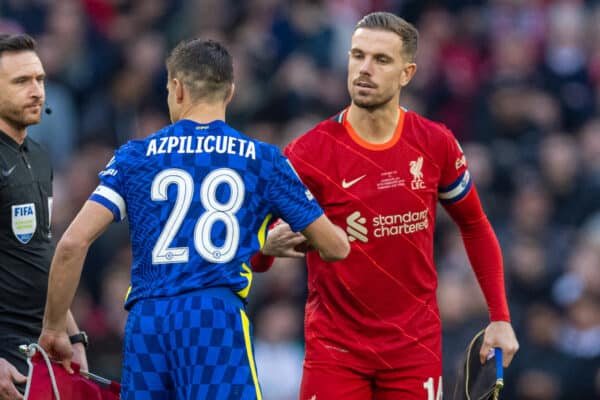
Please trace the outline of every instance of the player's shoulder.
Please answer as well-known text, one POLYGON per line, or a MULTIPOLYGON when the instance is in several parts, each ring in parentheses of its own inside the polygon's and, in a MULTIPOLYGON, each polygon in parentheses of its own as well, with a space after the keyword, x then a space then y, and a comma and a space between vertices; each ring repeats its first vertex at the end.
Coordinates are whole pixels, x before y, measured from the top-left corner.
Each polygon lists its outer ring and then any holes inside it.
POLYGON ((462 152, 457 140, 451 130, 442 123, 432 120, 412 111, 405 111, 404 121, 401 139, 410 144, 412 148, 418 150, 422 155, 431 160, 438 165, 442 166, 447 165, 449 154, 456 155, 458 151, 462 152))
POLYGON ((319 122, 305 133, 305 134, 301 136, 312 136, 316 137, 329 136, 334 136, 342 134, 345 134, 345 129, 343 125, 342 120, 344 111, 338 113, 331 117, 319 122))
POLYGON ((263 159, 272 158, 282 153, 279 148, 279 147, 273 144, 260 140, 240 131, 225 123, 224 122, 222 129, 223 133, 227 135, 236 137, 239 140, 246 142, 245 147, 253 146, 257 157, 263 159))
POLYGON ((312 149, 327 146, 328 143, 334 143, 335 139, 347 134, 345 129, 341 121, 342 113, 339 113, 331 117, 317 123, 304 133, 292 140, 286 148, 286 152, 288 152, 292 149, 298 149, 302 147, 307 147, 312 149))
POLYGON ((149 142, 159 139, 163 137, 174 135, 175 124, 170 124, 151 134, 143 138, 135 139, 131 139, 117 149, 114 155, 118 158, 134 158, 140 156, 144 156, 145 158, 149 142))
POLYGON ((419 114, 417 112, 405 109, 404 133, 416 135, 420 137, 426 137, 435 140, 441 140, 454 139, 454 135, 450 129, 446 125, 441 122, 435 121, 419 114))

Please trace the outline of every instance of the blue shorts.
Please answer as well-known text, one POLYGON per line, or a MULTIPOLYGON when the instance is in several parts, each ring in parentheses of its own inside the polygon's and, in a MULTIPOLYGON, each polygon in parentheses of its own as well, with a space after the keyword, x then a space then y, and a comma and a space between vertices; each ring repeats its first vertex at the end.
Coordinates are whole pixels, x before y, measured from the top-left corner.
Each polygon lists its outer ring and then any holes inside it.
POLYGON ((229 289, 215 288, 189 293, 175 297, 138 300, 131 308, 125 330, 121 400, 211 399, 262 400, 254 359, 250 325, 241 300, 229 289))

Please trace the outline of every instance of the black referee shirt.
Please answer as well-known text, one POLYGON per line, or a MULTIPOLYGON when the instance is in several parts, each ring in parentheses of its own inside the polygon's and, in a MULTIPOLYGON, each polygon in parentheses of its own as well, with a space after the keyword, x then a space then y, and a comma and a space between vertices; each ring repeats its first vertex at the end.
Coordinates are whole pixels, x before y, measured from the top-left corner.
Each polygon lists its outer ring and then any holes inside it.
MULTIPOLYGON (((51 240, 50 227, 50 218, 52 198, 52 171, 49 156, 40 144, 27 137, 21 146, 0 130, 0 338, 9 336, 30 337, 37 339, 40 333, 47 291, 48 274, 54 247, 51 240)), ((0 356, 4 353, 0 347, 0 356)))

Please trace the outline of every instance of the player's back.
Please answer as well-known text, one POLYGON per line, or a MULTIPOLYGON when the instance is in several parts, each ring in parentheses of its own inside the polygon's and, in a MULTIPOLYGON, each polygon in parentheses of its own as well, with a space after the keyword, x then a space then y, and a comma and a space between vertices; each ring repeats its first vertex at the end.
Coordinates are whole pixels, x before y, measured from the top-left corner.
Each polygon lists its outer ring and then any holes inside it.
POLYGON ((299 182, 276 147, 250 138, 235 130, 222 121, 201 124, 188 120, 182 120, 142 140, 132 141, 120 148, 111 162, 101 174, 102 180, 119 193, 124 200, 129 221, 133 255, 132 278, 132 289, 128 298, 128 305, 141 298, 169 296, 209 287, 229 287, 242 297, 246 297, 251 281, 251 272, 246 264, 249 257, 259 249, 264 237, 267 224, 271 217, 286 215, 299 230, 305 227, 304 217, 310 217, 310 210, 304 215, 300 210, 305 187, 298 188, 295 181, 299 182))

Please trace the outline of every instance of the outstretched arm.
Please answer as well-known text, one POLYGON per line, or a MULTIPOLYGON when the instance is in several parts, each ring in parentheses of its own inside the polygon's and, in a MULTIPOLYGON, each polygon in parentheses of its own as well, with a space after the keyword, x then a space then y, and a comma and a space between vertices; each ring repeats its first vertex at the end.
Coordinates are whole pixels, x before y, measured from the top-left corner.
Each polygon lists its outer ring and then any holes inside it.
POLYGON ((93 201, 87 201, 67 230, 59 242, 51 264, 47 298, 42 331, 38 342, 48 353, 51 358, 62 362, 65 368, 71 372, 70 363, 73 354, 67 331, 69 306, 72 302, 80 277, 85 257, 89 247, 100 234, 105 231, 113 219, 113 214, 105 207, 93 201))
POLYGON ((301 233, 292 231, 289 224, 280 219, 272 226, 267 235, 267 239, 261 251, 263 254, 276 257, 289 257, 300 258, 304 257, 305 253, 301 248, 308 249, 307 238, 301 233))
POLYGON ((475 187, 473 186, 468 194, 459 202, 445 205, 447 211, 460 228, 461 233, 467 254, 485 298, 488 306, 491 322, 486 329, 480 355, 482 362, 486 359, 489 350, 496 346, 502 348, 504 355, 504 366, 507 367, 510 363, 519 346, 510 322, 510 318, 505 291, 502 255, 496 236, 481 206, 475 187))
POLYGON ((289 224, 280 219, 270 226, 263 248, 252 256, 250 260, 251 269, 255 272, 264 272, 270 269, 274 261, 275 257, 293 257, 300 258, 304 256, 304 252, 297 250, 297 247, 307 243, 306 237, 300 233, 292 231, 289 224))
POLYGON ((289 225, 281 220, 274 225, 269 231, 263 248, 251 258, 250 263, 254 272, 263 272, 269 269, 273 263, 275 257, 294 257, 299 258, 304 256, 307 251, 316 249, 320 251, 320 256, 327 261, 334 261, 346 257, 350 249, 346 234, 342 229, 332 223, 326 216, 322 215, 300 233, 292 231, 289 225), (333 249, 337 254, 331 254, 331 250, 327 249, 333 249), (323 251, 318 249, 326 249, 323 251))
POLYGON ((347 235, 340 227, 332 223, 324 213, 301 232, 308 240, 309 247, 313 247, 318 251, 321 258, 325 261, 338 261, 346 258, 350 251, 350 247, 347 235))

